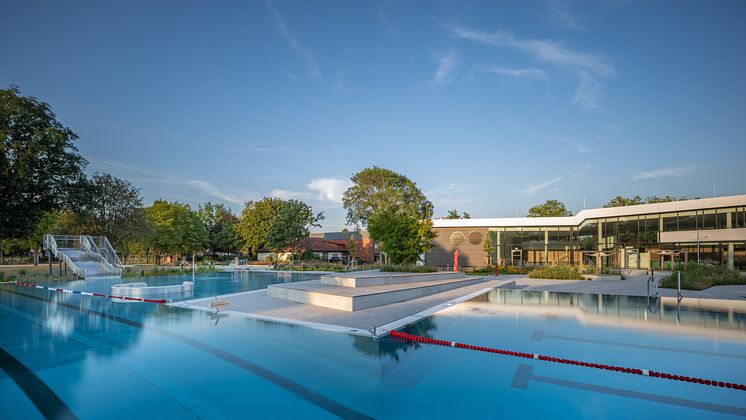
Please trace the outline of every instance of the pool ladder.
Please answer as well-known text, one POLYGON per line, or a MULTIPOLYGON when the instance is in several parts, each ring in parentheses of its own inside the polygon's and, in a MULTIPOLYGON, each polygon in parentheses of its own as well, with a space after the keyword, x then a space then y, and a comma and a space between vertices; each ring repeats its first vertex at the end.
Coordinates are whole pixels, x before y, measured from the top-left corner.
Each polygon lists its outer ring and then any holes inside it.
POLYGON ((657 303, 659 296, 659 291, 657 282, 654 275, 651 275, 647 282, 647 303, 648 311, 652 314, 658 313, 657 312, 658 307, 657 303), (654 288, 653 294, 651 296, 651 282, 654 288), (652 307, 650 300, 652 296, 653 300, 652 307))

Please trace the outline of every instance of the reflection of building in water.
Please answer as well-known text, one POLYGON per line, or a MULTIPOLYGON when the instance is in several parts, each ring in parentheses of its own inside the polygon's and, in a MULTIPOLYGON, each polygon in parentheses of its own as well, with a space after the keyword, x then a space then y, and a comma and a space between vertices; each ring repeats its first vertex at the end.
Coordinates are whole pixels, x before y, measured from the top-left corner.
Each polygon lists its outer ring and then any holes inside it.
POLYGON ((690 261, 721 264, 746 270, 746 195, 733 196, 608 208, 582 210, 576 216, 562 217, 452 219, 434 219, 433 224, 438 236, 435 240, 435 248, 426 254, 427 265, 442 266, 453 264, 453 253, 458 248, 461 266, 482 266, 485 260, 484 241, 489 236, 493 245, 491 260, 506 265, 543 264, 592 265, 598 264, 588 251, 605 251, 601 263, 605 267, 618 267, 630 269, 670 268, 670 258, 662 258, 657 251, 674 249, 683 250, 690 261))
MULTIPOLYGON (((675 298, 665 298, 659 299, 636 296, 628 296, 566 293, 539 291, 525 291, 510 289, 497 289, 465 302, 460 310, 466 310, 471 315, 493 316, 498 312, 503 312, 511 308, 522 313, 544 316, 554 316, 561 315, 573 317, 583 322, 620 325, 626 327, 651 329, 658 326, 667 331, 701 335, 733 336, 742 339, 746 339, 746 302, 732 301, 725 301, 721 304, 714 300, 684 299, 679 306, 675 298)), ((460 309, 455 307, 448 310, 460 309)))

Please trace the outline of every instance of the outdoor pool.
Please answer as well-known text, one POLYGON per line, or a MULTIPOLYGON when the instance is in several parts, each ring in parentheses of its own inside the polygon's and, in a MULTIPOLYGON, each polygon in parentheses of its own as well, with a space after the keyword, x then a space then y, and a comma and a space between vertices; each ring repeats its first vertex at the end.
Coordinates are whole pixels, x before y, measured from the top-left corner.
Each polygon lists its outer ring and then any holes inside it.
MULTIPOLYGON (((734 418, 746 415, 746 392, 446 347, 412 343, 393 338, 375 339, 148 303, 118 303, 103 298, 57 293, 4 283, 0 294, 0 419, 76 416, 80 418, 191 418, 341 417, 348 418, 470 418, 734 418)), ((651 303, 644 298, 505 290, 496 290, 454 306, 403 329, 414 334, 483 346, 744 383, 746 379, 746 314, 738 309, 698 307, 651 303)), ((319 274, 288 275, 258 272, 234 277, 228 273, 196 275, 194 298, 263 288, 274 282, 307 280, 319 274)), ((120 280, 94 280, 53 283, 55 287, 104 293, 120 280)), ((132 278, 153 285, 179 284, 192 276, 132 278)))

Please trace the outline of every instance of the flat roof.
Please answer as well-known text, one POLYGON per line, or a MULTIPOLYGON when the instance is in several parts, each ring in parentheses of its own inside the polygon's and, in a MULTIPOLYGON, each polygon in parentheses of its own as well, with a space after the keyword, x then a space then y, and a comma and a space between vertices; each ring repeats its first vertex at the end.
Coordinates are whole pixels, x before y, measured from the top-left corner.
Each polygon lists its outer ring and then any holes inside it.
POLYGON ((561 217, 530 217, 508 218, 441 219, 433 219, 433 226, 437 228, 480 227, 531 227, 554 226, 578 226, 588 219, 593 219, 676 212, 742 206, 746 206, 746 195, 729 196, 678 201, 617 207, 588 209, 584 210, 573 216, 561 217))

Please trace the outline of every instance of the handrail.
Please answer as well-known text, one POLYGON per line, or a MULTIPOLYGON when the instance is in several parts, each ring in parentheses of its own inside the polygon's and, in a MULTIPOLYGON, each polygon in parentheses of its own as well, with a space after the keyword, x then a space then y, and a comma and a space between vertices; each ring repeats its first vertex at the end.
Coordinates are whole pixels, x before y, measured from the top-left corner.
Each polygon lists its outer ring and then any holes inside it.
MULTIPOLYGON (((64 261, 67 267, 70 268, 73 274, 81 278, 86 278, 86 273, 85 269, 78 267, 66 254, 59 252, 57 245, 56 239, 53 235, 49 234, 45 234, 43 243, 46 251, 51 253, 60 260, 64 261)), ((69 239, 74 237, 65 237, 64 239, 69 239)))
POLYGON ((94 237, 87 235, 58 235, 44 234, 44 243, 45 249, 50 250, 59 260, 64 260, 73 273, 82 278, 86 278, 86 270, 79 267, 63 252, 59 252, 58 240, 65 244, 64 248, 77 248, 86 251, 86 258, 94 261, 102 267, 104 273, 115 274, 121 276, 123 273, 123 267, 118 257, 108 241, 107 237, 97 237, 100 241, 100 246, 96 244, 94 237))

